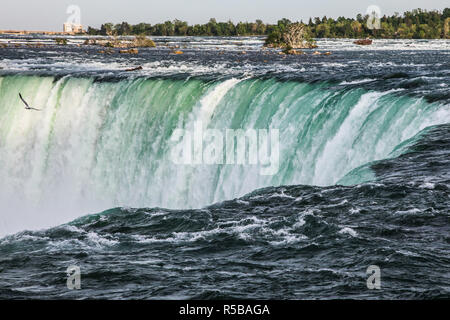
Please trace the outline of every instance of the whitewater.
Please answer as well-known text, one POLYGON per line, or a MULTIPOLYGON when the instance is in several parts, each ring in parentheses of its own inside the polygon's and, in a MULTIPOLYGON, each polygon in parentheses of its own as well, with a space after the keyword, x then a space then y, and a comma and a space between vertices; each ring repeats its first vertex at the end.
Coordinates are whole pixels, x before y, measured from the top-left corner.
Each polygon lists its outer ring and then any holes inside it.
MULTIPOLYGON (((276 298, 335 297, 338 291, 349 297, 369 297, 352 283, 362 276, 358 273, 376 260, 401 265, 402 259, 412 259, 408 265, 429 276, 429 283, 440 283, 439 289, 429 291, 426 283, 406 297, 396 285, 385 291, 385 298, 448 296, 447 276, 443 272, 449 256, 444 242, 448 240, 449 176, 448 145, 450 114, 448 41, 381 40, 371 48, 351 47, 351 40, 319 40, 319 49, 332 50, 332 55, 283 56, 262 48, 262 39, 164 38, 155 40, 183 46, 184 55, 171 55, 168 48, 142 49, 138 56, 103 55, 93 46, 76 46, 84 38, 70 37, 68 47, 0 48, 0 237, 0 253, 7 258, 0 263, 4 270, 23 264, 20 254, 30 250, 62 269, 68 263, 82 263, 86 256, 115 255, 118 275, 129 274, 127 283, 143 277, 169 276, 170 271, 159 268, 158 261, 170 261, 169 269, 179 274, 180 282, 158 294, 157 284, 141 284, 148 289, 130 294, 134 298, 170 297, 193 298, 276 298), (170 159, 175 145, 170 141, 175 129, 191 129, 199 119, 209 129, 278 129, 280 138, 279 170, 273 175, 261 175, 259 165, 177 165, 170 159), (217 280, 196 285, 182 275, 189 260, 195 274, 206 274, 217 280), (297 271, 312 281, 296 291, 293 261, 302 267, 297 271), (286 287, 275 291, 261 285, 258 270, 274 283, 285 283, 286 287), (237 283, 244 280, 243 274, 248 274, 255 292, 241 292, 237 283), (337 248, 350 248, 366 255, 362 262, 337 248), (26 111, 18 96, 19 91, 30 105, 43 110, 39 112, 26 111), (319 278, 338 282, 320 292, 319 278), (133 269, 119 256, 126 251, 136 263, 133 269), (74 256, 55 261, 51 255, 75 251, 74 256), (429 251, 426 267, 420 267, 423 247, 429 251), (237 251, 244 250, 247 261, 241 264, 237 251), (425 224, 418 234, 412 232, 420 220, 425 224), (188 251, 193 250, 206 260, 198 261, 188 251), (142 71, 126 72, 126 68, 142 66, 142 71), (215 251, 216 258, 201 254, 215 251), (329 258, 319 260, 326 251, 329 258), (214 264, 218 270, 207 269, 214 264)), ((22 284, 4 283, 0 296, 31 297, 41 293, 44 284, 28 279, 22 284)), ((96 294, 116 299, 128 295, 111 282, 109 288, 96 294)), ((49 275, 49 298, 61 296, 57 275, 49 275)), ((91 265, 93 289, 97 284, 100 265, 91 265)), ((49 40, 14 36, 15 43, 49 40)), ((411 281, 406 274, 399 282, 411 281)), ((26 263, 34 263, 31 255, 26 263)))

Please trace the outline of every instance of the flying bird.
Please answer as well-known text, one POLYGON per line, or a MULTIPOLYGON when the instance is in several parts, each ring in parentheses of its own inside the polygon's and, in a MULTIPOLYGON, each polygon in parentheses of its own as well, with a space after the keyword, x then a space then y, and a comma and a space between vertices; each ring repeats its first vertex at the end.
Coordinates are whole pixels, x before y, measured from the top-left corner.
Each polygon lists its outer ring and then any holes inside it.
POLYGON ((42 111, 39 109, 37 109, 29 106, 28 104, 24 99, 21 94, 20 92, 19 95, 19 96, 22 101, 25 105, 25 109, 28 110, 42 111))

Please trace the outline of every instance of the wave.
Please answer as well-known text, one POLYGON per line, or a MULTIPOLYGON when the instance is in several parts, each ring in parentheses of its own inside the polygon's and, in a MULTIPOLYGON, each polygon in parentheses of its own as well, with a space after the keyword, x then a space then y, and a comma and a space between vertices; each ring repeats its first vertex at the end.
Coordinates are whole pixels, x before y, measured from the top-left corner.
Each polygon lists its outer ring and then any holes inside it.
MULTIPOLYGON (((1 233, 9 233, 29 228, 38 228, 56 225, 73 219, 87 212, 98 212, 106 208, 121 206, 180 208, 197 208, 216 202, 241 196, 261 187, 300 184, 324 186, 334 185, 350 171, 365 164, 388 157, 397 146, 429 126, 450 122, 450 112, 448 105, 419 98, 399 95, 398 90, 370 91, 356 87, 331 88, 323 83, 305 83, 272 79, 232 78, 215 81, 195 79, 169 79, 127 78, 115 81, 98 81, 94 78, 71 77, 5 76, 0 78, 0 200, 3 214, 0 223, 1 233), (184 166, 176 165, 168 158, 172 151, 170 140, 176 128, 191 128, 197 119, 205 119, 209 128, 226 129, 280 129, 280 165, 277 175, 261 176, 257 166, 235 165, 184 166), (31 105, 44 110, 39 113, 25 112, 18 97, 18 92, 25 96, 31 105)), ((359 183, 365 180, 353 179, 352 183, 359 183)))
MULTIPOLYGON (((35 298, 58 299, 62 295, 71 299, 99 297, 111 299, 164 299, 176 297, 185 299, 242 298, 253 299, 282 298, 286 299, 367 298, 400 299, 448 298, 449 293, 445 286, 429 285, 448 283, 448 273, 442 271, 448 264, 448 194, 450 185, 449 180, 434 184, 378 182, 352 186, 331 186, 327 187, 299 186, 270 187, 255 191, 241 198, 194 210, 116 208, 97 214, 82 217, 70 223, 46 230, 22 232, 0 239, 0 252, 3 256, 0 298, 35 298), (386 274, 384 289, 380 292, 364 290, 365 271, 373 262, 381 266, 386 274), (68 291, 61 283, 61 275, 69 264, 82 267, 83 291, 68 291), (17 273, 25 264, 26 271, 18 283, 17 273), (389 278, 393 272, 402 275, 389 278), (412 268, 417 269, 414 273, 406 272, 412 268)), ((432 153, 426 153, 413 164, 422 167, 440 157, 432 153)), ((446 161, 446 167, 439 173, 448 172, 449 148, 441 159, 446 161)), ((440 128, 447 142, 450 135, 450 126, 440 128)), ((405 159, 390 159, 385 163, 395 165, 405 159)))

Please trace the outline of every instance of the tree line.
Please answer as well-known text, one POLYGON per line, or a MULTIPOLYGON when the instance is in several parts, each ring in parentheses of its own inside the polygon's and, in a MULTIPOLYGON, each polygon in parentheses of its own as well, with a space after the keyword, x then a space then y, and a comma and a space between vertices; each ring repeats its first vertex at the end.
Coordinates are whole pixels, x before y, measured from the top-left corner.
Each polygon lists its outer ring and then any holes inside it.
MULTIPOLYGON (((368 15, 358 14, 355 19, 342 17, 336 19, 324 17, 310 18, 308 22, 299 21, 306 26, 309 35, 313 38, 363 38, 367 37, 380 38, 419 38, 424 39, 449 38, 450 18, 450 8, 446 8, 442 11, 430 11, 419 9, 408 11, 401 15, 397 13, 391 16, 382 16, 380 20, 380 29, 372 30, 367 27, 368 15)), ((275 24, 266 24, 259 20, 252 22, 240 22, 235 25, 232 21, 224 22, 218 22, 213 18, 206 24, 189 25, 186 21, 176 20, 157 24, 141 23, 134 25, 124 22, 118 24, 108 23, 102 24, 100 29, 89 27, 87 31, 88 35, 118 35, 177 36, 236 36, 265 35, 277 39, 292 22, 288 19, 281 19, 275 24)))

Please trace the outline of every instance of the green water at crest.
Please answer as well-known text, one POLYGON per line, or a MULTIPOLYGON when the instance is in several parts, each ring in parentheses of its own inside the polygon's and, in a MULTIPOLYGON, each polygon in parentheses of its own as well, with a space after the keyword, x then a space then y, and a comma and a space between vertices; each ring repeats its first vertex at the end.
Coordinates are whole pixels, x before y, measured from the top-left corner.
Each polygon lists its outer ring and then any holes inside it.
POLYGON ((71 207, 92 211, 117 206, 186 208, 203 206, 214 202, 237 197, 261 187, 294 184, 331 185, 337 183, 354 184, 373 179, 373 174, 369 169, 343 177, 354 169, 376 160, 386 158, 400 144, 430 125, 449 122, 450 114, 447 106, 389 92, 374 92, 361 89, 328 89, 326 84, 313 84, 255 79, 231 79, 220 81, 153 79, 130 79, 114 82, 97 82, 90 78, 17 76, 0 77, 0 190, 5 199, 16 199, 18 203, 42 204, 60 202, 60 207, 71 207), (168 158, 172 147, 170 139, 175 129, 191 127, 200 118, 208 128, 225 129, 280 129, 280 164, 278 173, 272 176, 260 176, 258 167, 249 165, 176 165, 168 158), (25 111, 18 97, 19 91, 33 107, 44 109, 40 112, 25 111))

